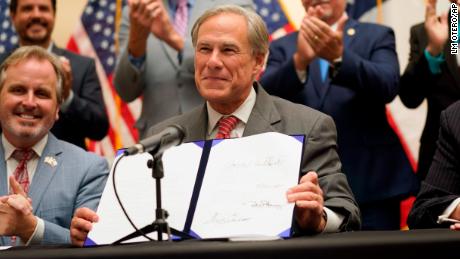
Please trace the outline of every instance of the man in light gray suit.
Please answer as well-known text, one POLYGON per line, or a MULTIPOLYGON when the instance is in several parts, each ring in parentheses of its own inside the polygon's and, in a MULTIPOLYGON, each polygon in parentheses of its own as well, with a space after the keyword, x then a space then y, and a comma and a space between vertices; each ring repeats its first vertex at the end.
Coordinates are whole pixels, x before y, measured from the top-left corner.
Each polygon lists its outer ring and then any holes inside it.
MULTIPOLYGON (((306 138, 303 154, 299 184, 286 191, 287 200, 295 204, 295 212, 294 235, 311 234, 355 230, 360 229, 360 212, 347 181, 346 177, 341 171, 341 165, 337 152, 335 125, 331 117, 307 107, 268 95, 255 80, 263 66, 268 50, 268 32, 261 18, 253 12, 234 5, 227 5, 208 10, 198 19, 193 28, 192 37, 195 48, 195 78, 198 91, 207 102, 188 113, 171 118, 154 126, 148 133, 155 134, 172 124, 178 124, 185 129, 185 142, 190 141, 215 138, 220 133, 221 119, 226 120, 230 117, 237 117, 236 127, 230 131, 230 137, 247 136, 267 132, 278 132, 288 134, 305 134, 306 138)), ((98 216, 92 211, 84 208, 77 211, 72 221, 71 232, 73 243, 81 246, 92 223, 98 216)))
POLYGON ((37 46, 20 47, 8 57, 0 68, 0 120, 2 131, 0 143, 0 220, 0 245, 45 244, 70 243, 69 229, 72 216, 75 210, 80 207, 96 208, 98 204, 108 173, 107 161, 94 154, 88 153, 79 147, 59 140, 49 131, 59 116, 59 106, 62 101, 63 79, 63 72, 60 61, 45 49, 37 46), (28 155, 21 156, 21 152, 28 155))
MULTIPOLYGON (((184 35, 174 29, 174 23, 180 0, 128 0, 128 6, 124 7, 119 36, 119 42, 122 50, 117 62, 114 78, 114 84, 118 94, 126 102, 130 102, 141 96, 143 97, 142 111, 139 119, 136 123, 136 127, 139 131, 140 137, 144 138, 147 130, 153 125, 170 117, 184 113, 204 102, 196 89, 194 79, 193 48, 190 37, 190 26, 186 27, 184 35)), ((185 0, 188 10, 188 25, 192 25, 203 12, 211 7, 227 3, 237 4, 246 8, 253 8, 252 0, 209 0, 203 1, 185 0)))

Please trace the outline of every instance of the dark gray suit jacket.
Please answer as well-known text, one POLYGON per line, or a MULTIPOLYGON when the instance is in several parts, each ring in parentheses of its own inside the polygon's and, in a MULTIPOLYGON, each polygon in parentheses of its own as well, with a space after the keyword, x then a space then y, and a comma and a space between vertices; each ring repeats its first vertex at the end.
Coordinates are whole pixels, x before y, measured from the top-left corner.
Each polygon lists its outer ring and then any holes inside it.
POLYGON ((420 192, 417 197, 408 219, 408 224, 410 228, 432 228, 441 227, 436 222, 438 218, 443 212, 455 199, 460 197, 460 104, 459 100, 441 113, 440 120, 441 129, 440 127, 436 151, 430 168, 426 178, 422 183, 420 192))
MULTIPOLYGON (((278 132, 291 135, 298 134, 304 134, 306 138, 301 167, 302 174, 312 171, 317 171, 319 178, 319 182, 324 194, 324 205, 330 209, 345 216, 345 220, 340 228, 341 231, 352 230, 359 230, 361 222, 359 210, 345 176, 341 170, 341 163, 337 153, 337 147, 336 142, 337 138, 335 125, 331 117, 303 105, 295 104, 277 97, 271 96, 259 85, 255 84, 257 95, 256 102, 246 125, 243 136, 248 136, 268 132, 278 132)), ((155 134, 171 124, 177 124, 185 128, 185 138, 183 142, 187 142, 206 139, 208 121, 207 108, 203 105, 187 113, 172 118, 158 124, 149 130, 149 134, 155 134)), ((293 234, 301 234, 298 230, 293 234)))

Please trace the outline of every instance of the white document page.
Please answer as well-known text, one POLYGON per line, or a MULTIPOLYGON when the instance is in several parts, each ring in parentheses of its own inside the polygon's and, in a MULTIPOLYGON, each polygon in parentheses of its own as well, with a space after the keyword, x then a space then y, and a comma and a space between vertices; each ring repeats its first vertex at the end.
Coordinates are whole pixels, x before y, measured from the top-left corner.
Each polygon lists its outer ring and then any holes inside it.
MULTIPOLYGON (((292 220, 293 205, 286 202, 286 190, 297 184, 298 180, 302 149, 302 143, 293 137, 277 133, 266 133, 242 138, 224 140, 212 147, 191 228, 200 238, 221 237, 268 236, 276 236, 290 228, 292 220)), ((187 143, 167 150, 163 155, 164 177, 161 181, 162 191, 162 207, 169 212, 168 225, 180 231, 184 229, 203 149, 195 143, 187 143)), ((152 171, 146 165, 152 155, 145 153, 122 158, 118 165, 116 175, 116 185, 121 200, 128 214, 139 229, 155 221, 155 180, 151 177, 152 171)), ((136 231, 129 223, 116 200, 113 188, 113 168, 112 168, 98 208, 99 222, 94 224, 88 236, 92 243, 100 245, 112 243, 136 231)), ((142 241, 146 240, 143 236, 126 242, 142 241)), ((150 233, 149 237, 156 240, 156 233, 150 233)))
MULTIPOLYGON (((199 146, 189 143, 170 149, 172 157, 178 156, 182 157, 180 162, 171 161, 166 154, 163 159, 165 174, 161 180, 162 188, 162 207, 174 216, 167 219, 169 226, 182 231, 191 197, 202 150, 199 146)), ((152 170, 147 167, 147 161, 153 157, 148 152, 123 158, 118 165, 116 176, 116 185, 119 196, 130 218, 139 229, 155 221, 155 208, 156 204, 155 189, 155 181, 152 175, 152 170)), ((88 236, 93 242, 99 245, 112 243, 135 231, 123 213, 121 208, 116 200, 112 184, 113 172, 112 168, 105 188, 97 210, 99 217, 99 222, 94 224, 92 230, 88 236)), ((130 242, 147 241, 145 236, 130 240, 130 242)), ((156 232, 147 235, 153 239, 157 238, 156 232)))
POLYGON ((203 238, 249 236, 259 235, 264 236, 276 236, 291 227, 294 204, 287 204, 286 192, 289 188, 295 186, 298 182, 303 143, 293 137, 278 133, 266 133, 244 138, 230 139, 219 143, 212 147, 191 229, 199 236, 203 238))

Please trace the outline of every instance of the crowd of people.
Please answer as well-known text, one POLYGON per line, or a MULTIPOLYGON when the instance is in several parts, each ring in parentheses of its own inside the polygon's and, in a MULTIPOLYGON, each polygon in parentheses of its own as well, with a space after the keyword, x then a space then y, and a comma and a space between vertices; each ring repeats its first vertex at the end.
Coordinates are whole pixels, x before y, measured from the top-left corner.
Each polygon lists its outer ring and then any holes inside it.
MULTIPOLYGON (((119 41, 121 46, 113 81, 117 93, 126 103, 143 96, 142 111, 136 125, 142 139, 155 134, 172 124, 185 128, 185 142, 218 138, 236 138, 268 132, 306 135, 298 184, 286 191, 286 199, 294 205, 292 236, 359 230, 400 230, 400 202, 412 195, 417 197, 408 219, 409 228, 449 227, 458 231, 460 216, 460 188, 457 181, 460 171, 460 55, 451 55, 449 12, 437 16, 435 0, 427 0, 425 22, 411 27, 409 64, 401 75, 396 51, 394 30, 386 26, 356 21, 346 15, 346 0, 301 0, 305 13, 298 31, 271 42, 265 23, 254 11, 251 0, 211 1, 176 0, 129 0, 123 10, 119 41), (422 136, 417 172, 413 171, 399 139, 387 120, 385 106, 398 95, 408 108, 416 108, 426 99, 428 103, 427 118, 422 136)), ((56 46, 51 39, 57 9, 55 0, 10 0, 10 16, 19 37, 18 48, 0 57, 0 156, 0 173, 4 184, 0 185, 0 244, 5 245, 70 244, 82 246, 93 223, 98 221, 96 209, 108 175, 108 165, 104 158, 85 150, 85 138, 100 140, 108 133, 108 120, 93 59, 72 53, 56 46)), ((452 4, 460 4, 459 0, 451 0, 452 4)))

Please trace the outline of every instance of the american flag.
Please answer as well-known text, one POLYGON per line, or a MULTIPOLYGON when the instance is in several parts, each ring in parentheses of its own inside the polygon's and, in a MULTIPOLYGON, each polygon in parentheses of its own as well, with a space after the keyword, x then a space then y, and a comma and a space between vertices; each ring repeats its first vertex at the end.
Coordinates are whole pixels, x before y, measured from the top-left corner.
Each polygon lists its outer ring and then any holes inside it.
POLYGON ((104 100, 106 106, 110 124, 108 136, 99 142, 87 141, 88 149, 97 153, 103 155, 111 161, 115 155, 115 151, 120 148, 132 145, 138 140, 138 134, 134 127, 135 121, 139 113, 140 107, 140 100, 129 104, 123 103, 117 95, 112 83, 113 73, 115 66, 118 49, 116 38, 116 34, 121 16, 121 9, 125 3, 121 0, 89 0, 83 11, 81 18, 77 26, 68 43, 67 48, 82 55, 89 56, 95 59, 97 71, 101 84, 104 100))
POLYGON ((256 11, 263 19, 267 27, 270 34, 270 39, 273 40, 281 37, 295 30, 295 29, 292 23, 290 23, 286 12, 283 9, 281 2, 277 0, 253 0, 255 7, 256 11))
POLYGON ((9 16, 9 8, 8 8, 10 0, 2 0, 4 1, 0 1, 0 25, 1 23, 0 30, 0 54, 6 53, 10 50, 14 49, 18 44, 18 38, 9 16))

